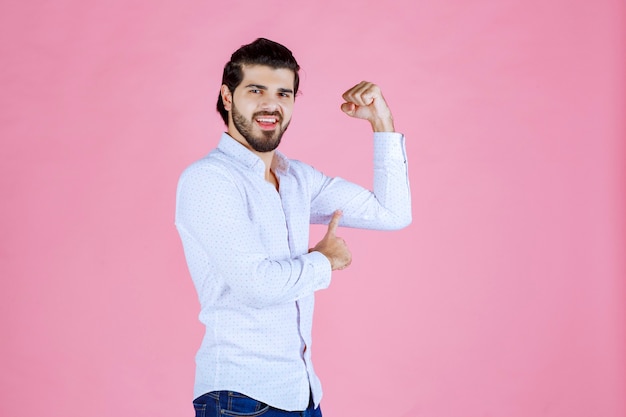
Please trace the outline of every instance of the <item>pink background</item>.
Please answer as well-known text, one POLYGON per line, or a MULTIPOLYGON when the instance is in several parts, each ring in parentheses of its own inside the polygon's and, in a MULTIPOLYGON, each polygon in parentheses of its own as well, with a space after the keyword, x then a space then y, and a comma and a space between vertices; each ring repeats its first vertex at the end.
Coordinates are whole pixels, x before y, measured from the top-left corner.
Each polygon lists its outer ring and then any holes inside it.
POLYGON ((327 172, 368 185, 371 180, 371 144, 368 126, 340 113, 340 93, 365 78, 380 84, 394 112, 397 128, 407 135, 415 219, 408 229, 392 233, 341 229, 354 254, 353 267, 336 274, 330 289, 319 293, 316 315, 314 357, 325 388, 323 407, 326 416, 526 417, 530 416, 619 417, 626 416, 626 244, 625 5, 621 0, 499 0, 255 2, 120 0, 97 2, 70 0, 17 2, 0 2, 1 245, 0 250, 0 416, 44 414, 54 416, 191 416, 194 358, 203 330, 197 319, 198 305, 173 222, 176 179, 184 167, 213 148, 224 128, 214 109, 222 68, 234 49, 262 35, 290 46, 303 67, 301 96, 282 150, 327 172))

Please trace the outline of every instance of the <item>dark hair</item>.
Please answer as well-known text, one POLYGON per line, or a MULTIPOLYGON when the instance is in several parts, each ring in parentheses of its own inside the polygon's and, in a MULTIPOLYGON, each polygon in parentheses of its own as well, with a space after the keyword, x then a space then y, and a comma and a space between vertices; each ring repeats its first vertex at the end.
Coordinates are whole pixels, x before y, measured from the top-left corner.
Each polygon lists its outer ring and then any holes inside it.
MULTIPOLYGON (((299 76, 298 72, 300 68, 291 51, 284 46, 276 42, 263 38, 258 38, 253 42, 243 46, 233 53, 229 62, 225 65, 222 80, 222 85, 226 85, 232 94, 238 85, 242 82, 243 76, 242 65, 263 65, 268 66, 274 69, 291 69, 294 73, 294 96, 298 92, 299 82, 299 76)), ((221 93, 218 96, 217 109, 226 124, 228 125, 228 111, 224 108, 221 93)))

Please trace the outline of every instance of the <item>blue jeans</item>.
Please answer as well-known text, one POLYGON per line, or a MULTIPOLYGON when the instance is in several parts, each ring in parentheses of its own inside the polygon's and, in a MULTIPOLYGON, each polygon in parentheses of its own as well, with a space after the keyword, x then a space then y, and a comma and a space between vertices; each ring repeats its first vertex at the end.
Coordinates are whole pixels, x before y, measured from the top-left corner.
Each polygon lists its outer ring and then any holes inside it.
POLYGON ((294 411, 290 412, 275 408, 239 393, 230 391, 215 391, 203 395, 195 399, 193 402, 196 417, 304 417, 323 417, 320 408, 314 408, 314 404, 311 397, 307 409, 303 411, 294 411))

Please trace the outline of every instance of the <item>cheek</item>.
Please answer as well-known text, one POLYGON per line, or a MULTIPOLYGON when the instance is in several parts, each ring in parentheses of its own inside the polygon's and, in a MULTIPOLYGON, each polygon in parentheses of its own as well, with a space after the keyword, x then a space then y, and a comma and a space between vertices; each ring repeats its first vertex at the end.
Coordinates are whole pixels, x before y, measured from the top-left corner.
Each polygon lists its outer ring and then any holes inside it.
POLYGON ((247 98, 245 99, 239 99, 241 100, 235 102, 238 110, 242 113, 251 115, 251 114, 255 112, 258 107, 258 103, 254 100, 247 98))
POLYGON ((285 119, 291 119, 293 112, 293 104, 291 104, 283 106, 283 115, 285 119))

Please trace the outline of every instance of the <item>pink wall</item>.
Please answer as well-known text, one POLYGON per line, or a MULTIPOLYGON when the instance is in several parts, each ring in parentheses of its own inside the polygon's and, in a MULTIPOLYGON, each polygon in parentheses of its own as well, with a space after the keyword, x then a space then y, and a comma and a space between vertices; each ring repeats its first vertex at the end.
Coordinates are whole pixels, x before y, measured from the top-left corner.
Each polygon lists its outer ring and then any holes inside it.
POLYGON ((414 222, 408 229, 393 233, 341 230, 355 254, 352 268, 336 274, 331 288, 318 294, 314 356, 325 387, 324 411, 326 416, 559 417, 623 417, 626 413, 626 254, 625 37, 625 9, 623 1, 508 0, 363 2, 359 1, 267 2, 127 1, 29 1, 0 3, 1 244, 0 249, 0 416, 43 414, 54 416, 190 416, 195 351, 201 339, 197 302, 173 222, 175 184, 182 169, 214 146, 223 127, 213 109, 223 65, 235 47, 264 35, 290 46, 304 67, 301 96, 282 150, 332 174, 369 184, 371 151, 367 126, 339 113, 340 93, 363 78, 379 82, 395 113, 396 127, 407 135, 414 201, 414 222))

